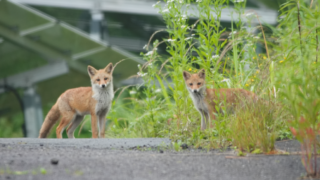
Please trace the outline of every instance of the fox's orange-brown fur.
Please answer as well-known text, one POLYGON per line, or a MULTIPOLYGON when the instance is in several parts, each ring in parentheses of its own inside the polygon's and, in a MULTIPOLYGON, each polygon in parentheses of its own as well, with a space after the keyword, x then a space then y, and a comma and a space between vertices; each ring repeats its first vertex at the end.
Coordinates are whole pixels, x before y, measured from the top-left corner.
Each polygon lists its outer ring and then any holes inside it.
POLYGON ((252 92, 242 89, 207 89, 205 83, 205 70, 203 69, 195 74, 191 74, 184 70, 183 75, 186 85, 186 86, 192 99, 196 109, 198 110, 201 116, 201 128, 202 130, 206 129, 207 124, 210 124, 210 119, 216 120, 217 107, 225 106, 228 111, 231 111, 238 106, 243 106, 247 103, 252 103, 257 101, 258 97, 252 92))
POLYGON ((91 66, 88 66, 88 73, 91 79, 92 87, 81 87, 73 89, 70 89, 61 94, 57 101, 48 113, 44 121, 39 134, 39 138, 46 138, 54 124, 62 117, 59 125, 56 130, 57 138, 62 138, 62 133, 66 126, 68 126, 67 131, 68 138, 74 138, 74 131, 83 119, 84 115, 89 114, 91 115, 92 138, 104 137, 105 127, 105 117, 111 107, 111 103, 114 96, 113 89, 113 81, 112 77, 113 67, 112 63, 110 63, 103 69, 97 70, 91 66))

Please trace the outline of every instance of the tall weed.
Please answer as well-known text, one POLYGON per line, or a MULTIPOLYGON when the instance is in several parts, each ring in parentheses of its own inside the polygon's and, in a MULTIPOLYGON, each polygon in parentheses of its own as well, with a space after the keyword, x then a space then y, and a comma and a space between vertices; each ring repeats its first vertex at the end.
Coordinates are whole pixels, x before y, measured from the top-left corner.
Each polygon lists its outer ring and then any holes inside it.
POLYGON ((261 26, 251 26, 252 19, 257 18, 256 14, 243 12, 247 1, 234 1, 233 23, 231 29, 221 26, 221 11, 229 6, 229 0, 199 0, 195 3, 189 0, 168 0, 163 8, 160 3, 153 5, 158 8, 168 28, 154 33, 166 31, 169 37, 161 41, 153 39, 154 35, 150 38, 150 42, 145 47, 147 53, 140 54, 148 62, 139 68, 138 76, 144 79, 143 85, 130 88, 137 92, 126 99, 115 101, 121 107, 126 109, 126 114, 131 114, 125 118, 115 112, 110 114, 111 119, 116 119, 111 131, 106 133, 111 134, 121 127, 116 122, 120 119, 125 120, 127 129, 142 137, 169 137, 175 141, 184 142, 197 147, 225 147, 232 143, 238 144, 237 146, 249 151, 253 148, 260 148, 265 152, 273 149, 274 140, 280 134, 276 132, 289 128, 279 128, 279 124, 283 125, 284 119, 280 111, 273 112, 270 116, 269 107, 256 106, 254 110, 235 113, 234 115, 220 114, 214 124, 214 128, 210 128, 200 132, 200 115, 195 109, 186 89, 182 75, 183 69, 195 74, 201 67, 206 70, 206 80, 207 88, 243 88, 254 92, 264 99, 271 99, 277 103, 276 95, 277 90, 274 81, 275 62, 269 54, 257 54, 256 49, 259 43, 267 49, 267 40, 261 26), (167 55, 158 54, 157 48, 162 44, 166 44, 167 55), (198 13, 192 15, 200 17, 196 21, 191 23, 187 16, 196 9, 198 13), (247 142, 241 142, 241 138, 246 138, 249 132, 252 139, 243 139, 247 142), (251 31, 260 31, 255 34, 251 31), (194 10, 192 5, 196 5, 194 10))
POLYGON ((309 177, 320 177, 320 172, 317 168, 316 156, 319 142, 316 137, 320 132, 319 112, 320 108, 320 84, 319 80, 320 76, 318 59, 319 49, 319 25, 318 23, 320 19, 319 15, 320 1, 314 1, 309 2, 296 0, 298 1, 289 1, 282 6, 282 19, 279 27, 274 30, 280 38, 278 40, 274 50, 279 56, 277 57, 279 64, 277 68, 277 86, 280 91, 281 99, 292 115, 289 124, 294 135, 301 143, 302 151, 302 160, 309 177))

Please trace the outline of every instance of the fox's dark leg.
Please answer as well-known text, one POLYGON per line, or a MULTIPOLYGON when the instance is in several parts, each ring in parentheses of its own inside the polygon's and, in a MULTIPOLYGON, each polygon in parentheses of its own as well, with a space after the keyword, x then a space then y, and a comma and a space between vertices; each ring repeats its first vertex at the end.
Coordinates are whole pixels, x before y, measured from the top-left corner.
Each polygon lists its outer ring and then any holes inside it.
POLYGON ((81 116, 77 115, 73 121, 69 126, 67 129, 67 132, 68 138, 75 138, 74 136, 74 132, 75 130, 81 122, 83 120, 84 116, 81 116))
POLYGON ((205 112, 204 110, 203 114, 204 113, 206 124, 207 125, 210 127, 211 127, 210 115, 209 112, 205 112))
POLYGON ((99 112, 97 116, 98 120, 98 122, 99 138, 104 138, 105 136, 105 130, 106 116, 110 109, 110 106, 107 107, 107 108, 99 112))
POLYGON ((201 130, 205 130, 206 128, 206 121, 204 115, 205 117, 204 111, 201 110, 199 111, 201 115, 201 130))
POLYGON ((99 126, 99 136, 100 138, 104 138, 105 136, 105 129, 106 117, 106 113, 102 113, 98 118, 100 119, 98 120, 99 126))
POLYGON ((58 126, 56 130, 57 139, 58 138, 62 138, 62 133, 66 126, 72 122, 76 116, 72 111, 66 111, 62 113, 62 118, 59 125, 58 126))

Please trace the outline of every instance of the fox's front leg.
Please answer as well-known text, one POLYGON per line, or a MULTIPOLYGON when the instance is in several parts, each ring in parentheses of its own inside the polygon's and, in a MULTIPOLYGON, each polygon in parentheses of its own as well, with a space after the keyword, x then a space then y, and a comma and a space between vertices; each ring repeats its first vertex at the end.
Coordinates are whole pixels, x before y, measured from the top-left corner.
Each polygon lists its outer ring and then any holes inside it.
POLYGON ((205 130, 206 128, 206 123, 204 115, 205 117, 204 112, 204 111, 201 110, 199 111, 201 115, 201 130, 205 130))
POLYGON ((105 129, 106 117, 106 113, 105 113, 101 115, 99 115, 99 123, 98 121, 99 125, 99 138, 104 138, 105 136, 105 129))
POLYGON ((92 138, 98 138, 98 133, 97 122, 97 118, 98 118, 96 114, 95 113, 91 113, 91 122, 92 134, 92 138))
POLYGON ((98 117, 99 117, 98 123, 99 125, 99 136, 100 138, 104 138, 105 136, 105 132, 106 120, 106 116, 110 110, 111 105, 110 103, 110 106, 107 107, 106 110, 102 111, 99 115, 98 117))
MULTIPOLYGON (((213 127, 212 124, 210 117, 210 116, 209 112, 204 112, 204 114, 206 121, 206 125, 207 123, 209 127, 212 128, 213 127)), ((213 118, 215 118, 214 116, 213 118)))

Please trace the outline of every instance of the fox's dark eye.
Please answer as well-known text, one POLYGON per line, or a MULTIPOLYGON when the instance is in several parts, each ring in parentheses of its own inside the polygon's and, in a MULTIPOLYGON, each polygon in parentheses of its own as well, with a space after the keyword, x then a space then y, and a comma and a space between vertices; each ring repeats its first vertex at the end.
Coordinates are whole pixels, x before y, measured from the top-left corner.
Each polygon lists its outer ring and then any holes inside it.
POLYGON ((109 78, 104 78, 104 80, 107 80, 109 78))
POLYGON ((100 79, 97 79, 97 81, 100 81, 100 79))
POLYGON ((200 81, 199 83, 196 84, 201 85, 200 81))
POLYGON ((190 83, 189 85, 192 86, 194 84, 190 83))

